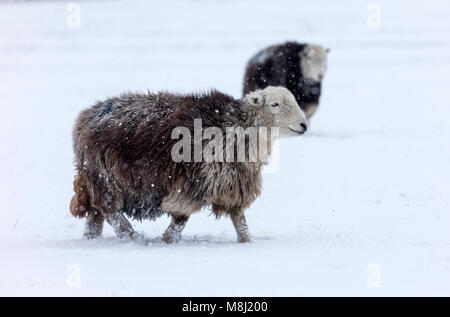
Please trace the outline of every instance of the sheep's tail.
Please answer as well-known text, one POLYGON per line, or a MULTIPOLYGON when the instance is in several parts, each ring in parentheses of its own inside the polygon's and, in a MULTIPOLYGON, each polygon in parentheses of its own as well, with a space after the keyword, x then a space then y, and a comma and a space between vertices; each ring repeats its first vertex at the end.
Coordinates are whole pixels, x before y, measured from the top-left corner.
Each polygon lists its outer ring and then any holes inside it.
POLYGON ((70 205, 70 210, 71 214, 75 217, 82 218, 87 216, 88 212, 91 208, 90 207, 90 201, 87 189, 83 181, 83 179, 79 174, 74 177, 73 187, 75 193, 71 200, 70 205))

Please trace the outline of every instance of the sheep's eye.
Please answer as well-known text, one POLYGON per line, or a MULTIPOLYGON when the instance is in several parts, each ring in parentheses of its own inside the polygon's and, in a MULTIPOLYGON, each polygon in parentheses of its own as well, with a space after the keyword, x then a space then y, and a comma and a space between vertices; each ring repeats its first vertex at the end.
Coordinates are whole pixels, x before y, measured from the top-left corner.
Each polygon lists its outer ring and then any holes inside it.
POLYGON ((279 103, 275 103, 271 104, 271 107, 278 107, 279 105, 279 103))

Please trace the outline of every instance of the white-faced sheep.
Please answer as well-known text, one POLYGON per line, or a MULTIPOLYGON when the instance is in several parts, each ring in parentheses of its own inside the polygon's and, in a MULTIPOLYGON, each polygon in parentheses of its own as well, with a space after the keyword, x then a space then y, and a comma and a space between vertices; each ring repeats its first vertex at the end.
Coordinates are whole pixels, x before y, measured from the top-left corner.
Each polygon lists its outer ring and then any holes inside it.
MULTIPOLYGON (((230 215, 240 242, 247 242, 249 238, 244 212, 261 192, 261 170, 266 161, 260 158, 252 161, 247 153, 243 161, 236 160, 238 146, 232 148, 233 160, 174 160, 174 150, 182 140, 172 137, 178 131, 183 130, 191 135, 195 134, 195 124, 200 118, 203 131, 214 127, 221 141, 227 141, 229 128, 278 128, 281 136, 299 136, 307 130, 307 120, 297 104, 293 95, 284 87, 269 87, 263 90, 253 92, 238 100, 217 91, 196 95, 184 95, 165 93, 151 94, 129 93, 100 102, 80 113, 73 131, 76 172, 74 183, 74 194, 70 206, 71 213, 77 217, 87 217, 85 236, 90 239, 101 235, 104 219, 112 226, 117 236, 127 238, 134 237, 134 231, 126 216, 136 219, 154 219, 165 213, 172 215, 172 221, 162 238, 169 243, 181 239, 181 233, 190 215, 204 207, 211 207, 215 216, 230 215)), ((182 156, 190 157, 195 151, 196 141, 189 140, 182 156)), ((268 137, 267 146, 270 155, 272 137, 268 137)), ((244 141, 246 151, 252 148, 244 141)), ((207 140, 203 139, 200 145, 204 145, 207 140)))

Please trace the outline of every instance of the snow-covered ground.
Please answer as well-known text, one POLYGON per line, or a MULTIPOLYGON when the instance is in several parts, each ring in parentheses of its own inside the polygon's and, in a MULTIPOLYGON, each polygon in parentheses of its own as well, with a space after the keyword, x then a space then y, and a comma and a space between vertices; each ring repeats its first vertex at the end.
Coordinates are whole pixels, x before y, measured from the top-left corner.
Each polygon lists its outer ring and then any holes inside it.
POLYGON ((80 1, 81 14, 80 27, 67 27, 67 1, 0 2, 0 95, 1 99, 0 152, 0 295, 111 295, 240 296, 355 295, 368 296, 391 295, 450 295, 450 30, 448 1, 382 1, 368 11, 369 1, 224 1, 181 0, 177 1, 80 1), (154 222, 132 223, 144 238, 136 242, 119 242, 108 225, 101 240, 91 241, 82 240, 83 222, 72 217, 68 211, 74 171, 72 162, 71 129, 77 113, 97 100, 129 90, 199 91, 214 87, 239 98, 245 64, 249 57, 265 45, 292 40, 320 43, 331 49, 320 107, 306 136, 282 141, 280 145, 280 165, 277 172, 264 174, 264 192, 247 212, 253 243, 242 245, 236 243, 234 230, 229 219, 215 220, 206 210, 192 217, 179 244, 167 246, 157 240, 170 221, 165 216, 154 222), (369 16, 380 9, 380 28, 369 16))

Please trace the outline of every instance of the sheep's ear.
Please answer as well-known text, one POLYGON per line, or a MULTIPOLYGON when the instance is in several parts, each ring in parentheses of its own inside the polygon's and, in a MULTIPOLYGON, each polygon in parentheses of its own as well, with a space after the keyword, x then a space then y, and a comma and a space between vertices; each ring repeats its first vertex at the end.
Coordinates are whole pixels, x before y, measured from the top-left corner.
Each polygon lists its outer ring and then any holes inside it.
POLYGON ((247 104, 251 105, 252 106, 259 107, 264 105, 264 97, 261 93, 261 91, 253 91, 255 92, 248 93, 244 98, 247 104))

